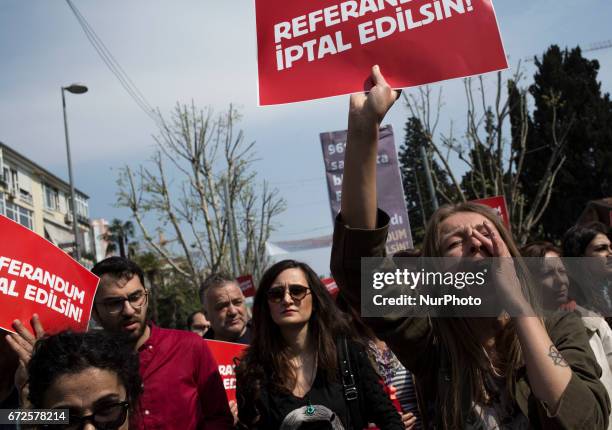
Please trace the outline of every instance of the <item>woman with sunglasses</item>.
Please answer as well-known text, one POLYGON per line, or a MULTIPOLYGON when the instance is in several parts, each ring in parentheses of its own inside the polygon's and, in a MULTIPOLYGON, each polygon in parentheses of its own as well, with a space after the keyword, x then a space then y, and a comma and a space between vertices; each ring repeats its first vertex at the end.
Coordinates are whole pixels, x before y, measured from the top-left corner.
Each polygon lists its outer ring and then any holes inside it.
POLYGON ((237 395, 239 423, 241 428, 263 430, 281 430, 300 429, 303 423, 308 429, 363 430, 369 421, 376 423, 381 430, 403 430, 400 416, 383 390, 362 346, 350 339, 350 330, 345 316, 336 307, 325 286, 308 265, 291 260, 284 260, 273 265, 263 275, 255 297, 253 311, 253 341, 237 368, 237 395))
MULTIPOLYGON (((604 386, 598 381, 600 370, 590 349, 583 326, 576 314, 568 313, 543 320, 535 313, 527 274, 511 235, 494 211, 479 204, 462 203, 442 207, 435 212, 428 223, 422 248, 422 257, 456 257, 488 263, 487 258, 496 258, 484 290, 495 306, 496 317, 484 318, 417 318, 380 317, 364 319, 380 339, 386 342, 405 367, 415 375, 424 428, 453 429, 606 429, 610 405, 604 386)), ((399 96, 386 82, 376 65, 372 70, 370 92, 351 95, 342 192, 341 211, 336 220, 332 252, 332 272, 339 288, 353 307, 360 309, 361 260, 365 257, 383 257, 390 218, 386 213, 377 209, 376 169, 378 130, 385 115, 399 96)))
POLYGON ((29 384, 29 399, 34 409, 68 409, 69 424, 63 425, 55 424, 48 427, 55 429, 90 429, 107 430, 128 429, 128 414, 133 413, 141 392, 138 357, 129 345, 121 340, 100 332, 78 333, 65 332, 37 340, 28 366, 29 384))

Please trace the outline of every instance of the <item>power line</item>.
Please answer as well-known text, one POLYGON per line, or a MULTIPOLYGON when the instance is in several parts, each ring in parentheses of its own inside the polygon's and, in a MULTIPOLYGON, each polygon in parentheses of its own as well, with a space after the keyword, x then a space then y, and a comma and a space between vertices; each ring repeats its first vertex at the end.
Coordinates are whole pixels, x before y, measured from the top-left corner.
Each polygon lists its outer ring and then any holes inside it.
POLYGON ((66 2, 82 28, 86 36, 104 63, 119 81, 128 94, 145 113, 159 126, 161 121, 159 114, 153 108, 142 93, 134 83, 133 81, 121 66, 85 18, 71 0, 66 0, 66 2))
MULTIPOLYGON (((584 52, 588 52, 607 49, 612 48, 612 39, 609 40, 596 42, 590 44, 583 48, 581 46, 581 51, 584 52)), ((532 62, 534 61, 534 57, 525 57, 524 60, 526 62, 532 62)))

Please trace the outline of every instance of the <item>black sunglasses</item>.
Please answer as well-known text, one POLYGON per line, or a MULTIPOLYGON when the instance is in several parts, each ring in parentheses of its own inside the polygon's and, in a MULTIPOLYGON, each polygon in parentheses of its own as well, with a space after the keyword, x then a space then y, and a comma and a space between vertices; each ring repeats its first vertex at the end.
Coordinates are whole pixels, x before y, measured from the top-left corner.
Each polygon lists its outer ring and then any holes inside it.
POLYGON ((270 302, 275 303, 280 303, 284 298, 288 287, 289 294, 292 299, 298 301, 303 299, 310 292, 310 288, 297 284, 292 284, 286 288, 283 286, 277 286, 270 288, 267 292, 267 297, 270 302))
POLYGON ((74 414, 69 414, 69 424, 59 425, 45 425, 44 428, 69 430, 76 429, 82 429, 86 422, 90 422, 97 430, 115 430, 122 426, 126 421, 129 407, 129 403, 126 401, 110 404, 97 409, 93 414, 85 416, 74 414))

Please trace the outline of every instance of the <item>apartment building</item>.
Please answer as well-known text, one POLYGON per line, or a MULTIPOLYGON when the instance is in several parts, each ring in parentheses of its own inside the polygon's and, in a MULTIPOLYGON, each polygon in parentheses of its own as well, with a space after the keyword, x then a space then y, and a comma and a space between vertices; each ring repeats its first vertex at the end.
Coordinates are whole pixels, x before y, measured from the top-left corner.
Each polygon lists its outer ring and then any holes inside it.
POLYGON ((17 222, 27 227, 72 255, 74 248, 73 222, 78 222, 78 241, 81 252, 83 264, 90 265, 95 258, 95 251, 93 245, 93 234, 90 225, 88 203, 89 197, 83 192, 75 190, 76 198, 77 220, 73 220, 69 184, 51 173, 5 144, 0 141, 0 213, 17 222))

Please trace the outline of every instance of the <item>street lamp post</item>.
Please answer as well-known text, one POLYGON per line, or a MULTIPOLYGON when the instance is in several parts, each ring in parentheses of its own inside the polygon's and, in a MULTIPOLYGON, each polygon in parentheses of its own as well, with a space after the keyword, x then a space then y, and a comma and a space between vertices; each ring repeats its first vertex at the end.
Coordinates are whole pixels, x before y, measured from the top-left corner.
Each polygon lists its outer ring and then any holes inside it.
POLYGON ((80 261, 80 253, 78 239, 78 224, 76 202, 76 197, 73 177, 69 139, 66 110, 65 91, 75 94, 82 94, 88 91, 87 87, 81 84, 72 84, 67 87, 61 87, 62 102, 64 123, 65 136, 67 155, 69 178, 72 206, 73 226, 73 230, 75 238, 74 255, 75 260, 80 261))

